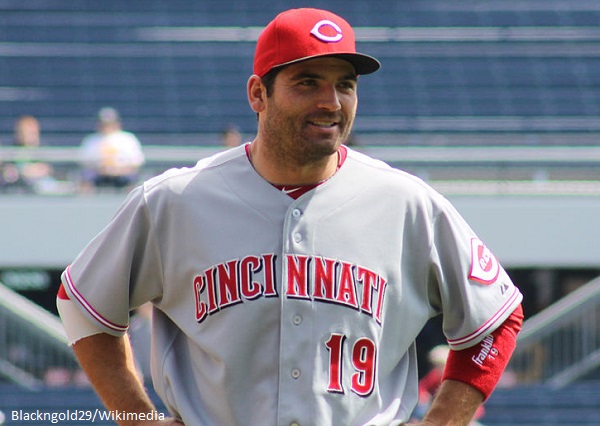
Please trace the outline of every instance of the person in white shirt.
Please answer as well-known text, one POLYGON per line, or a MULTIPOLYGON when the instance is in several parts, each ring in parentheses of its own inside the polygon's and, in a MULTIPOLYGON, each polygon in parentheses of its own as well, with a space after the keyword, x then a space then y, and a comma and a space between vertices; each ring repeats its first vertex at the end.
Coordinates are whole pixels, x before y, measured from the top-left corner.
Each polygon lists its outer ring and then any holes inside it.
POLYGON ((123 130, 119 113, 113 108, 105 107, 99 110, 98 117, 97 132, 89 135, 84 138, 81 145, 81 161, 83 168, 83 176, 84 184, 99 187, 112 187, 121 188, 129 186, 137 181, 140 168, 146 161, 139 140, 134 134, 123 130))

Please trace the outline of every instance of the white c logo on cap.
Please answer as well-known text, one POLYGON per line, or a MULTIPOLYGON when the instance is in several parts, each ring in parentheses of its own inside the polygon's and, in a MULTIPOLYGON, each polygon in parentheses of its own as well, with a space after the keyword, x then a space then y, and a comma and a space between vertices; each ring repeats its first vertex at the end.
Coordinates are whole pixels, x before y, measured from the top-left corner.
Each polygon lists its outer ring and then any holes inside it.
POLYGON ((312 34, 319 39, 325 42, 339 42, 342 38, 342 29, 338 25, 333 22, 329 20, 322 20, 315 25, 311 31, 311 35, 312 34), (319 32, 323 26, 330 26, 338 33, 334 36, 328 36, 319 32))

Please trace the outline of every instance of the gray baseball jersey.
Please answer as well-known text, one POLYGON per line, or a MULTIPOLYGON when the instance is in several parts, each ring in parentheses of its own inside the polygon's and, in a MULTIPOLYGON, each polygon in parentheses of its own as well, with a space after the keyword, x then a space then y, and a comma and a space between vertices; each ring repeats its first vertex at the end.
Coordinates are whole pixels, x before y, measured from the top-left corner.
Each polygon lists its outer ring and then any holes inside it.
POLYGON ((110 223, 82 252, 62 275, 69 297, 106 332, 119 336, 128 329, 129 310, 147 301, 154 302, 152 371, 155 388, 171 412, 189 425, 392 425, 407 420, 417 400, 416 336, 430 318, 443 312, 443 331, 454 350, 473 346, 500 325, 521 302, 521 295, 497 261, 448 201, 419 179, 350 149, 345 163, 332 178, 295 200, 268 183, 255 172, 242 146, 203 160, 192 168, 169 171, 134 190, 110 223))

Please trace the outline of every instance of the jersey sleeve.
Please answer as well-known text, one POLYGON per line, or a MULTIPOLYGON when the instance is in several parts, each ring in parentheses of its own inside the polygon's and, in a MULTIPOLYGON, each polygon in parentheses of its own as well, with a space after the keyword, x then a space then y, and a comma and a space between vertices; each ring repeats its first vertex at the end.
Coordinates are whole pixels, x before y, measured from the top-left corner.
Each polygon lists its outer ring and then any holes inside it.
POLYGON ((115 335, 123 335, 128 329, 130 310, 146 302, 160 298, 162 289, 162 275, 159 251, 142 186, 132 191, 106 228, 101 231, 83 250, 62 274, 62 282, 69 299, 73 301, 85 315, 107 333, 115 335))
POLYGON ((96 322, 89 319, 78 307, 74 302, 69 299, 65 299, 57 298, 57 308, 61 319, 63 323, 68 342, 71 347, 73 345, 78 341, 86 337, 105 332, 96 322))
POLYGON ((431 305, 443 314, 443 330, 451 349, 459 350, 473 346, 481 341, 503 323, 522 301, 522 295, 491 251, 469 226, 464 219, 446 199, 441 198, 439 211, 433 223, 433 239, 429 277, 431 305))

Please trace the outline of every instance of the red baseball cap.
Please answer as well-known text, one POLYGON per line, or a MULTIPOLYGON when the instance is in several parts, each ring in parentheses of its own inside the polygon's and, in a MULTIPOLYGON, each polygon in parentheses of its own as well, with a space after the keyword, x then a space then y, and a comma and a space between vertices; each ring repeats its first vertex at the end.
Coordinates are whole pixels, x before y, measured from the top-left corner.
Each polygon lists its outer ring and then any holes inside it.
POLYGON ((327 56, 339 57, 348 61, 354 65, 357 74, 368 74, 377 71, 380 67, 380 62, 371 56, 356 52, 354 31, 348 22, 342 18, 328 11, 310 8, 289 9, 277 15, 262 31, 257 42, 254 59, 254 74, 262 77, 273 68, 313 58, 327 56))

